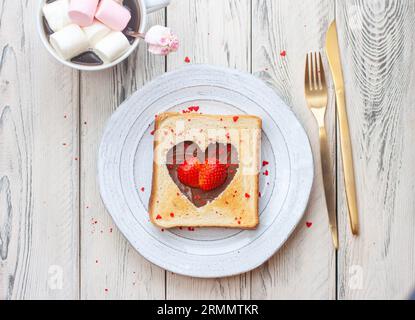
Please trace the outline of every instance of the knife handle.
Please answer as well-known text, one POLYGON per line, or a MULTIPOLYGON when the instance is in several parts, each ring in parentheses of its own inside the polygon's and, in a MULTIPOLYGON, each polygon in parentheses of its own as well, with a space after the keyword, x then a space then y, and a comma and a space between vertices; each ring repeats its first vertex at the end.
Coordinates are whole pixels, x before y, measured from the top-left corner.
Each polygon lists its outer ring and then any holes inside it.
POLYGON ((325 192, 325 196, 328 213, 329 225, 332 237, 334 248, 337 250, 339 246, 336 211, 336 197, 334 188, 332 171, 330 157, 330 153, 326 130, 324 126, 319 128, 320 146, 320 150, 322 170, 323 180, 325 192))
POLYGON ((345 101, 344 90, 337 90, 336 93, 337 111, 339 123, 341 152, 342 156, 345 186, 351 230, 353 235, 358 235, 359 231, 358 210, 357 204, 356 189, 354 170, 352 152, 352 148, 349 127, 345 101))

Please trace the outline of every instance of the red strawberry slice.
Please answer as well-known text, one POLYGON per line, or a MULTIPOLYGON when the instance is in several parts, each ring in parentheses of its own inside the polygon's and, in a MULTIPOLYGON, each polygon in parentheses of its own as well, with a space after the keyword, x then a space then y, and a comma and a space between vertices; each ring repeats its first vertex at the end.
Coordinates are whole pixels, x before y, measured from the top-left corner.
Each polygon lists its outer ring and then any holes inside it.
POLYGON ((195 188, 199 187, 199 173, 200 163, 197 157, 191 157, 178 166, 177 171, 179 181, 184 184, 191 187, 195 187, 195 188))
POLYGON ((212 190, 222 185, 226 181, 227 177, 227 164, 221 164, 218 159, 214 158, 208 158, 203 165, 200 166, 199 179, 199 188, 205 191, 212 190))

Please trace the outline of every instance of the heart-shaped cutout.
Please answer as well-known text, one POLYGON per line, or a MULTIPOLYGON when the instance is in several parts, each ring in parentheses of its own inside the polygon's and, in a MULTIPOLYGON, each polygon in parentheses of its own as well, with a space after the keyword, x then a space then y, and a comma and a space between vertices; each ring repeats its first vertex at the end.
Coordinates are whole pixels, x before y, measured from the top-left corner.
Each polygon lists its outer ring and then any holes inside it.
POLYGON ((202 207, 217 198, 229 185, 233 179, 239 167, 238 153, 236 148, 231 144, 213 143, 208 146, 205 151, 202 151, 196 143, 191 141, 184 141, 171 148, 167 153, 166 164, 169 174, 173 181, 178 187, 182 194, 186 196, 196 207, 202 207), (193 187, 184 184, 179 180, 178 173, 179 166, 192 158, 197 158, 200 163, 205 163, 205 159, 216 159, 218 163, 226 165, 226 171, 227 175, 225 181, 215 188, 211 190, 205 191, 198 187, 193 187))

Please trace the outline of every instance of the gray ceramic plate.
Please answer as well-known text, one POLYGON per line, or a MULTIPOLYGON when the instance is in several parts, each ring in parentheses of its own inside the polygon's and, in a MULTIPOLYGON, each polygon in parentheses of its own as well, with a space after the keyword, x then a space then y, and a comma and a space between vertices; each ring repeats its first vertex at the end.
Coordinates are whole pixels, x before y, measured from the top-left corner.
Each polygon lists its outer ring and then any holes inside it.
POLYGON ((272 256, 285 242, 300 220, 306 208, 313 180, 313 159, 307 135, 294 115, 273 90, 252 75, 233 70, 203 65, 195 65, 165 74, 138 91, 122 104, 111 118, 105 131, 99 153, 99 180, 102 199, 118 227, 139 253, 152 262, 172 272, 190 276, 207 278, 228 276, 246 272, 260 265, 272 256), (206 114, 250 114, 260 116, 263 122, 262 159, 270 163, 261 171, 268 170, 268 176, 260 174, 260 225, 256 231, 207 228, 193 231, 176 229, 163 231, 151 224, 147 211, 151 188, 153 135, 154 115, 166 111, 179 111, 191 105, 200 105, 200 111, 206 114))

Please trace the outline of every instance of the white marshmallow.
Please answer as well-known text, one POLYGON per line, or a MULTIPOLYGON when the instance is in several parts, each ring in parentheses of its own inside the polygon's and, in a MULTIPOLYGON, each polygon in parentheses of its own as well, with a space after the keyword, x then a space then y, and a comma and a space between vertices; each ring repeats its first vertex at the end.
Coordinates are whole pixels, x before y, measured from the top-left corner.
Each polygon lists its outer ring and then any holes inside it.
POLYGON ((52 46, 55 50, 63 59, 68 60, 88 50, 89 43, 87 38, 84 32, 79 26, 75 24, 71 24, 50 36, 50 42, 52 46))
POLYGON ((97 43, 111 32, 111 29, 107 27, 107 26, 96 20, 95 20, 91 26, 85 27, 84 26, 83 30, 88 39, 90 46, 90 47, 94 47, 97 43))
POLYGON ((123 54, 130 48, 130 44, 128 40, 125 35, 121 32, 111 32, 94 46, 94 50, 103 61, 108 63, 113 61, 120 57, 123 54))
POLYGON ((68 14, 69 6, 69 0, 59 0, 46 4, 43 8, 43 12, 44 16, 47 21, 50 28, 55 32, 59 31, 66 26, 72 23, 70 19, 68 14))

